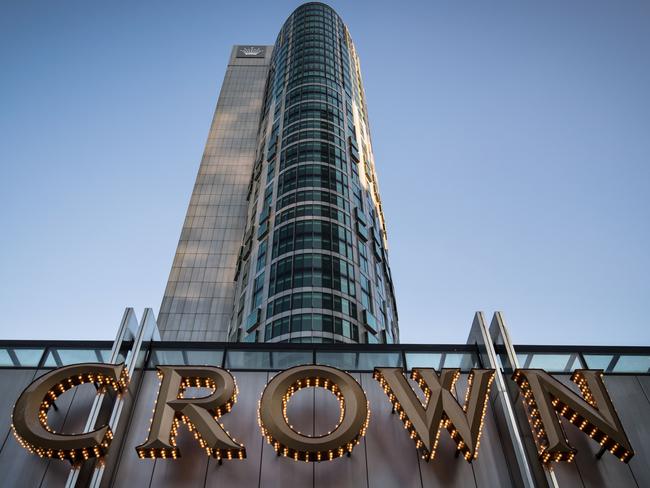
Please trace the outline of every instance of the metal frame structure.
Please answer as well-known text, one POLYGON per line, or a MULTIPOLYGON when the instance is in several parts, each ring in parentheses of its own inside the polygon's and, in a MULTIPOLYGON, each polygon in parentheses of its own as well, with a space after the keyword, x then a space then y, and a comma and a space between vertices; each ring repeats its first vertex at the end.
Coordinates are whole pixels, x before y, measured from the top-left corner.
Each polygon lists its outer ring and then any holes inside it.
MULTIPOLYGON (((399 352, 404 362, 406 353, 475 353, 482 365, 488 366, 484 352, 475 344, 360 344, 311 344, 279 343, 244 343, 176 341, 155 342, 153 350, 159 351, 172 350, 219 350, 224 352, 224 359, 229 351, 258 351, 262 352, 297 351, 348 352, 399 352)), ((14 357, 13 364, 0 364, 0 368, 23 369, 46 369, 71 363, 62 360, 54 366, 46 365, 50 354, 55 355, 61 350, 79 350, 86 349, 110 353, 113 345, 113 341, 73 341, 6 340, 0 342, 0 350, 4 349, 10 357, 14 357), (39 360, 28 364, 22 364, 15 354, 15 349, 42 349, 39 360)), ((611 365, 615 365, 623 356, 632 355, 650 356, 650 347, 636 346, 592 346, 550 345, 515 345, 513 350, 516 356, 524 354, 575 354, 580 367, 590 366, 585 357, 591 354, 612 355, 611 365)), ((509 355, 504 344, 494 343, 494 351, 502 363, 509 355)), ((635 374, 648 374, 650 371, 619 372, 611 366, 605 369, 606 374, 624 375, 635 374)), ((552 370, 553 373, 570 372, 569 368, 564 370, 552 370)), ((124 341, 123 345, 128 345, 129 341, 124 341)), ((151 365, 146 366, 151 369, 151 365)))
MULTIPOLYGON (((551 373, 565 375, 576 368, 598 369, 600 364, 610 376, 650 375, 650 347, 568 346, 513 345, 501 313, 496 312, 488 326, 481 311, 475 314, 467 344, 373 344, 291 343, 245 343, 160 341, 153 311, 146 309, 141 321, 136 320, 134 311, 128 307, 125 312, 115 341, 0 341, 0 369, 25 369, 43 371, 80 362, 124 362, 131 378, 129 388, 121 395, 110 395, 100 391, 95 397, 83 431, 93 430, 97 424, 108 423, 113 431, 120 435, 127 431, 134 402, 139 395, 143 377, 159 365, 174 364, 208 364, 237 372, 270 372, 283 370, 301 364, 327 364, 358 374, 368 374, 377 366, 390 366, 411 369, 415 367, 444 368, 459 368, 467 374, 472 368, 488 368, 497 370, 489 404, 503 439, 504 454, 513 468, 511 475, 514 486, 531 487, 535 486, 554 487, 562 486, 552 468, 543 466, 536 458, 536 449, 527 429, 527 418, 521 407, 521 394, 509 377, 524 357, 527 366, 536 367, 539 362, 557 367, 551 373)), ((115 456, 104 463, 90 460, 71 469, 65 486, 105 486, 109 481, 103 473, 115 471, 115 456)))

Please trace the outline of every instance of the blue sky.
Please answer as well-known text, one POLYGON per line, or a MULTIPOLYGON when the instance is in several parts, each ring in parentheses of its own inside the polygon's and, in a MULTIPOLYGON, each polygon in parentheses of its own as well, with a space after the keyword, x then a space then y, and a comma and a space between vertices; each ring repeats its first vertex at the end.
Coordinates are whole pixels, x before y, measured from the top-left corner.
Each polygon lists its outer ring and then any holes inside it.
MULTIPOLYGON (((388 226, 391 264, 396 285, 402 342, 465 342, 474 311, 503 310, 515 343, 619 344, 650 345, 650 321, 647 314, 650 289, 650 3, 641 1, 550 1, 438 2, 331 1, 349 27, 360 54, 381 191, 388 226)), ((0 218, 1 338, 112 339, 125 306, 158 310, 232 44, 272 44, 284 20, 300 1, 255 2, 36 2, 15 0, 0 3, 0 218)))

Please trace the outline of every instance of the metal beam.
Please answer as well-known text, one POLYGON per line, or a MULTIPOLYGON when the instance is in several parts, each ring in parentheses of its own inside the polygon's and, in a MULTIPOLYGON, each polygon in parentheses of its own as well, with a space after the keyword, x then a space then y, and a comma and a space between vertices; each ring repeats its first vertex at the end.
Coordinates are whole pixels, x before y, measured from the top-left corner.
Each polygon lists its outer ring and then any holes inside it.
MULTIPOLYGON (((117 434, 120 427, 119 422, 125 410, 126 397, 130 397, 129 411, 133 403, 139 380, 134 379, 135 370, 138 365, 138 359, 144 343, 160 340, 160 337, 153 312, 151 308, 146 308, 140 322, 136 318, 134 310, 130 307, 125 309, 121 323, 110 353, 109 362, 115 364, 119 362, 126 343, 131 342, 125 361, 125 366, 131 380, 127 391, 116 397, 113 403, 108 424, 116 438, 114 442, 122 437, 117 434)), ((92 459, 80 464, 73 466, 68 476, 65 487, 70 488, 92 487, 97 488, 102 486, 102 480, 107 464, 106 460, 99 461, 92 459)), ((93 402, 90 413, 83 432, 94 430, 98 421, 100 413, 108 396, 104 393, 98 393, 93 402)))

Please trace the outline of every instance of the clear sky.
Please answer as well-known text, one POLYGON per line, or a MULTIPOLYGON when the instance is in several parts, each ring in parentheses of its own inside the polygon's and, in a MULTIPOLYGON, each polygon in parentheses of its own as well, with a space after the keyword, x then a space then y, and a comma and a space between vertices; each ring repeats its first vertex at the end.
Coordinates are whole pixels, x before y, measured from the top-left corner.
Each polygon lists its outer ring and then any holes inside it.
MULTIPOLYGON (((503 310, 515 343, 650 345, 650 4, 646 1, 555 0, 386 2, 349 0, 331 3, 349 27, 360 54, 381 191, 388 226, 391 263, 396 287, 402 342, 464 343, 475 311, 503 310)), ((158 310, 232 44, 272 44, 283 22, 299 1, 110 2, 6 0, 0 3, 0 338, 112 339, 125 306, 158 310)))

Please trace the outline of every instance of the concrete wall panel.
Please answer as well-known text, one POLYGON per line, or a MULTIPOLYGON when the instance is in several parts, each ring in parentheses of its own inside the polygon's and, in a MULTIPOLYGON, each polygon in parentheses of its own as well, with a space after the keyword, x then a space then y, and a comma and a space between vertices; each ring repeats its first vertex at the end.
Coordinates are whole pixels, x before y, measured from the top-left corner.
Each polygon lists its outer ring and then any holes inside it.
MULTIPOLYGON (((280 488, 293 487, 308 487, 313 486, 314 474, 314 463, 307 463, 303 461, 297 461, 281 456, 277 456, 273 448, 264 441, 262 449, 261 481, 259 486, 265 488, 276 487, 280 488)), ((313 424, 314 406, 314 395, 299 395, 290 400, 291 406, 289 420, 299 425, 313 424)), ((269 375, 269 380, 273 377, 269 375)))
MULTIPOLYGON (((634 486, 635 482, 628 465, 621 462, 609 453, 605 453, 599 461, 595 457, 601 447, 577 428, 562 418, 562 424, 571 445, 578 451, 574 461, 585 487, 628 486, 634 486)), ((607 386, 613 399, 612 385, 622 379, 626 386, 626 393, 632 396, 635 394, 634 390, 640 390, 639 386, 634 377, 618 377, 607 380, 607 386)), ((562 375, 557 378, 577 392, 577 387, 570 379, 570 375, 562 375)))
POLYGON ((239 442, 245 445, 247 455, 246 459, 241 461, 237 460, 225 461, 220 466, 216 460, 211 459, 208 466, 205 486, 243 486, 250 487, 259 486, 260 466, 263 448, 266 443, 262 436, 257 420, 257 414, 258 402, 267 380, 267 372, 253 373, 240 372, 234 373, 239 389, 238 401, 231 412, 222 418, 222 422, 230 434, 239 442))
POLYGON ((414 488, 422 486, 417 454, 414 443, 405 430, 402 423, 396 415, 391 414, 391 405, 386 395, 377 381, 373 379, 371 373, 362 373, 361 378, 361 383, 368 396, 371 408, 371 416, 368 431, 366 437, 366 447, 368 463, 368 486, 372 488, 394 487, 407 488, 414 488))
MULTIPOLYGON (((129 424, 119 452, 114 452, 110 454, 119 456, 116 472, 112 476, 112 486, 117 488, 146 487, 150 486, 154 465, 159 461, 148 459, 140 459, 137 454, 135 448, 146 440, 152 416, 152 412, 159 388, 159 380, 155 371, 147 371, 144 375, 135 405, 130 419, 125 419, 129 424)), ((110 478, 110 472, 105 475, 106 480, 110 478)))
MULTIPOLYGON (((366 444, 364 439, 354 448, 352 456, 314 464, 314 486, 318 488, 324 488, 338 485, 343 486, 360 487, 368 487, 366 444)), ((332 408, 337 401, 332 393, 321 388, 315 388, 314 392, 315 400, 315 413, 314 417, 316 429, 314 433, 319 434, 327 431, 338 422, 339 408, 332 408), (329 397, 334 398, 333 403, 329 397)), ((352 373, 353 377, 360 383, 360 374, 352 373)))

